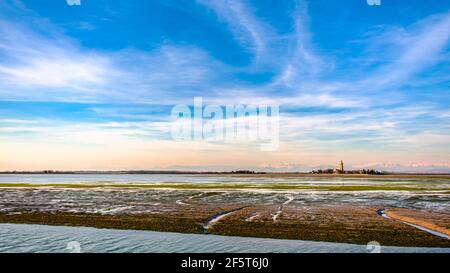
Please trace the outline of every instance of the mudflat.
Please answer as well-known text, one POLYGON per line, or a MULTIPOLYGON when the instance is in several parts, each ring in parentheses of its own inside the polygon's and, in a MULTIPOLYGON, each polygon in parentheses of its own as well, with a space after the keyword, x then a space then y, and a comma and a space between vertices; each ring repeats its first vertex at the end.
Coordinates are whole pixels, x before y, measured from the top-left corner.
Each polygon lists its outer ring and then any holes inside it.
POLYGON ((381 208, 416 223, 438 230, 449 230, 450 215, 444 199, 443 206, 415 206, 424 202, 432 204, 440 204, 442 197, 447 198, 447 194, 436 193, 396 192, 390 195, 385 192, 344 191, 339 193, 327 191, 271 191, 179 189, 96 187, 47 187, 3 187, 0 191, 0 222, 54 225, 85 226, 107 228, 164 231, 190 233, 207 233, 232 236, 240 236, 366 244, 372 241, 377 241, 382 245, 428 247, 450 247, 450 240, 433 235, 395 220, 382 217, 376 213, 381 208))

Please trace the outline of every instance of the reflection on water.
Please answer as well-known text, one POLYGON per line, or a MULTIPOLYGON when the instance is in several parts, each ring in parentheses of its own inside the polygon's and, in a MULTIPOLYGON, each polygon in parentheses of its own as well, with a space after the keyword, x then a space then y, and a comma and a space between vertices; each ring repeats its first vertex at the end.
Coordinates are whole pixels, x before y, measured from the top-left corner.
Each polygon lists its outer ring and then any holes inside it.
MULTIPOLYGON (((73 246, 79 244, 81 252, 98 252, 102 253, 125 252, 141 253, 146 252, 220 252, 235 253, 282 252, 294 253, 317 252, 359 252, 366 253, 368 248, 364 245, 358 245, 318 242, 236 237, 172 233, 145 231, 102 229, 79 227, 62 227, 34 225, 0 224, 0 252, 73 252, 73 246)), ((423 248, 385 247, 381 246, 381 252, 439 252, 450 253, 450 248, 423 248)))

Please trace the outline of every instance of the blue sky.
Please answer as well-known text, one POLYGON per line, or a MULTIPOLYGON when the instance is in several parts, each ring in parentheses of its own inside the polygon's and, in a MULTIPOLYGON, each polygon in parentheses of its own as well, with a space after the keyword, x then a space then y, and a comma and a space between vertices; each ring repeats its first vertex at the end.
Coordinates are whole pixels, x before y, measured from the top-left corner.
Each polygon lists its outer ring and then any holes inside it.
POLYGON ((65 0, 0 0, 0 150, 0 169, 202 169, 228 170, 242 167, 266 170, 306 170, 320 166, 331 166, 341 159, 353 167, 373 167, 381 169, 417 171, 450 169, 450 1, 418 1, 384 0, 380 6, 369 6, 365 0, 331 1, 322 0, 308 1, 208 1, 204 0, 146 1, 81 0, 81 6, 68 6, 65 0), (170 112, 173 105, 181 103, 191 104, 195 96, 202 96, 205 103, 228 104, 280 104, 280 149, 272 152, 262 152, 250 143, 175 142, 170 137, 170 112))

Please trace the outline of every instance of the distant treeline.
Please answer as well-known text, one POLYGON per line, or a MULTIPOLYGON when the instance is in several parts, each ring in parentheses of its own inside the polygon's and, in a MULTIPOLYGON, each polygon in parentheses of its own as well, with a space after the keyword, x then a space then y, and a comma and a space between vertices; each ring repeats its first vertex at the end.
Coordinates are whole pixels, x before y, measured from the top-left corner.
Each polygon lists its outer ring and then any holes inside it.
POLYGON ((264 174, 267 172, 257 172, 249 170, 242 170, 222 172, 214 171, 155 171, 141 170, 119 171, 65 171, 45 170, 40 171, 6 171, 0 172, 0 174, 264 174))
POLYGON ((250 174, 248 175, 257 174, 276 174, 281 175, 285 174, 298 175, 325 174, 357 174, 380 175, 450 175, 450 173, 409 173, 393 172, 379 171, 372 169, 353 170, 349 170, 342 172, 337 172, 333 169, 321 169, 308 172, 260 172, 248 170, 226 171, 221 172, 217 171, 156 171, 140 170, 118 171, 57 171, 53 170, 31 171, 0 171, 0 174, 56 174, 54 175, 63 174, 195 174, 214 174, 218 175, 223 174, 250 174))

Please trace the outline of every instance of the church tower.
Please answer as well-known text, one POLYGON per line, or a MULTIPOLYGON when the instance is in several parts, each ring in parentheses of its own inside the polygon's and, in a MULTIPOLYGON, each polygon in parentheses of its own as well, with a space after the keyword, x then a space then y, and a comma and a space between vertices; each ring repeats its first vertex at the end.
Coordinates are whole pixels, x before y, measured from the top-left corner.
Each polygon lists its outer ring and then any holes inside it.
POLYGON ((344 165, 342 160, 341 159, 338 166, 338 170, 342 173, 344 173, 344 165))
POLYGON ((344 172, 344 165, 342 160, 339 161, 341 162, 339 162, 337 167, 336 168, 335 170, 334 168, 334 173, 339 174, 345 173, 344 172))

